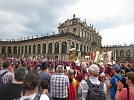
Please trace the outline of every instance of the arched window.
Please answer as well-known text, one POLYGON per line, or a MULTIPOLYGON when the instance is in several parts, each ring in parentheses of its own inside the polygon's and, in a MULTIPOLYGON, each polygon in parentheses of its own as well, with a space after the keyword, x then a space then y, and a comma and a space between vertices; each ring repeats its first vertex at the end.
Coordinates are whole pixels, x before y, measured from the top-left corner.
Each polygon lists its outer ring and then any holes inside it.
POLYGON ((20 54, 20 45, 18 48, 18 54, 20 54))
POLYGON ((23 54, 23 45, 21 48, 21 54, 23 54))
POLYGON ((52 54, 52 43, 49 43, 48 48, 48 54, 52 54))
POLYGON ((80 31, 80 37, 82 37, 83 30, 81 28, 80 31))
POLYGON ((86 47, 84 45, 84 52, 86 52, 86 47))
POLYGON ((127 49, 129 50, 126 50, 126 56, 131 56, 131 50, 127 49))
POLYGON ((64 34, 64 31, 62 30, 61 34, 64 34))
POLYGON ((25 54, 27 54, 27 46, 25 46, 25 54))
POLYGON ((2 46, 2 54, 6 54, 6 47, 4 46, 2 46))
POLYGON ((134 55, 134 49, 133 51, 133 57, 134 55))
POLYGON ((8 47, 8 54, 11 54, 12 52, 12 51, 11 47, 8 47))
POLYGON ((86 31, 85 31, 84 35, 85 33, 85 38, 84 36, 85 40, 87 36, 86 31))
POLYGON ((124 56, 124 50, 120 50, 120 56, 124 56))
POLYGON ((74 42, 71 43, 71 48, 74 48, 74 42))
POLYGON ((17 47, 15 45, 13 48, 13 54, 17 54, 17 47))
POLYGON ((83 38, 85 38, 85 32, 83 30, 83 38))
POLYGON ((79 50, 79 46, 77 42, 76 46, 76 50, 79 50))
POLYGON ((82 53, 82 45, 80 45, 80 50, 82 53))
POLYGON ((62 53, 65 54, 67 53, 67 44, 64 40, 64 42, 62 42, 62 53))
POLYGON ((59 43, 57 41, 55 44, 55 53, 59 53, 59 43))
POLYGON ((74 35, 75 34, 77 34, 77 29, 75 27, 73 30, 74 35))
POLYGON ((36 54, 36 45, 33 45, 33 54, 36 54))
POLYGON ((29 45, 29 54, 31 54, 31 45, 29 45))
POLYGON ((42 51, 43 54, 46 54, 46 44, 43 44, 42 51))
POLYGON ((68 30, 67 28, 66 32, 70 32, 69 28, 68 30))
POLYGON ((42 53, 41 52, 41 46, 42 45, 38 44, 38 54, 42 53))

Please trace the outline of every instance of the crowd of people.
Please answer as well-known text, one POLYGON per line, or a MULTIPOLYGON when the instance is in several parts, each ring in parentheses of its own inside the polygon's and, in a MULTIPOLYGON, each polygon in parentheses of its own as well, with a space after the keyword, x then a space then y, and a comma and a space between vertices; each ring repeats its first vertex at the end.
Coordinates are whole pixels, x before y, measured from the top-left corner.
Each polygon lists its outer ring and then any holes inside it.
POLYGON ((40 59, 30 59, 26 58, 22 59, 10 58, 9 57, 5 58, 0 57, 0 100, 98 100, 97 98, 101 99, 102 100, 134 100, 134 62, 128 63, 127 61, 123 63, 117 64, 113 64, 110 62, 104 63, 103 61, 96 64, 92 60, 84 61, 85 60, 79 61, 75 61, 67 60, 69 61, 62 60, 40 59))

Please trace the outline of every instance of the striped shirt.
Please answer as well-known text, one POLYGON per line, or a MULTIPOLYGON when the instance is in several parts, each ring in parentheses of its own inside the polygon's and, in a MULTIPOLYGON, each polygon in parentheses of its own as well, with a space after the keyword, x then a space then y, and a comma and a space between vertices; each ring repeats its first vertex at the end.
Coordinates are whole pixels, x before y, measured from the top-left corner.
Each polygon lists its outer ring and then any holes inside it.
POLYGON ((50 84, 51 89, 50 92, 51 93, 53 97, 60 98, 67 98, 68 94, 68 89, 67 91, 69 84, 69 78, 61 73, 57 73, 57 74, 51 77, 50 84))
POLYGON ((14 77, 12 73, 5 69, 5 70, 0 70, 0 76, 6 71, 7 71, 7 74, 6 72, 2 78, 3 83, 6 84, 7 82, 11 82, 12 81, 14 77))

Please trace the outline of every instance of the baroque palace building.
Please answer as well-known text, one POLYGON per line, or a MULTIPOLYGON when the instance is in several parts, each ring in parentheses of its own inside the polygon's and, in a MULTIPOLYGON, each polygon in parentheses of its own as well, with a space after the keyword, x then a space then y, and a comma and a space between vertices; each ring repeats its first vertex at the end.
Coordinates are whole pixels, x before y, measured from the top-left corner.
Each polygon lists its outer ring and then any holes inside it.
POLYGON ((37 34, 36 38, 31 37, 33 38, 21 39, 16 41, 14 39, 12 40, 3 41, 1 38, 0 43, 0 55, 4 57, 18 57, 16 58, 25 57, 44 57, 52 59, 60 59, 69 60, 70 58, 70 50, 71 48, 75 48, 76 50, 75 49, 76 54, 80 53, 80 59, 84 59, 86 55, 89 55, 89 52, 98 50, 101 48, 101 44, 102 38, 99 34, 99 30, 97 33, 96 30, 90 23, 89 27, 86 23, 86 21, 81 21, 80 18, 76 18, 74 14, 72 19, 67 19, 64 23, 60 24, 59 22, 58 30, 58 34, 48 35, 48 34, 44 36, 38 37, 38 35, 37 34))

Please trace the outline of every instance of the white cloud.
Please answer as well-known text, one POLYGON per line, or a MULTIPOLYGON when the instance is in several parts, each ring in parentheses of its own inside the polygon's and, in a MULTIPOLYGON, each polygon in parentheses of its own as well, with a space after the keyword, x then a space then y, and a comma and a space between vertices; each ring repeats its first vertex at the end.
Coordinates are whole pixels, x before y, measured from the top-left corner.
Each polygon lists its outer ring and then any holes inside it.
POLYGON ((118 27, 110 29, 105 29, 100 32, 103 37, 102 42, 103 45, 107 45, 107 44, 111 45, 115 44, 116 45, 121 44, 125 44, 123 43, 129 44, 133 43, 134 44, 133 38, 134 28, 134 24, 129 24, 127 25, 122 25, 118 27))
POLYGON ((46 33, 52 34, 52 32, 58 33, 58 29, 57 29, 59 22, 61 23, 68 19, 72 19, 74 12, 76 15, 76 17, 80 17, 82 21, 86 19, 88 25, 93 24, 96 29, 100 31, 100 33, 102 36, 102 44, 119 44, 117 43, 123 44, 124 42, 129 43, 133 42, 132 34, 134 31, 133 29, 134 25, 134 1, 132 0, 72 0, 65 1, 61 0, 52 1, 54 0, 11 0, 13 1, 5 0, 1 0, 0 3, 0 32, 1 38, 5 39, 10 38, 20 38, 27 37, 33 35, 47 34, 46 33), (8 34, 8 36, 6 35, 4 34, 8 34), (108 38, 110 37, 111 39, 108 38))

